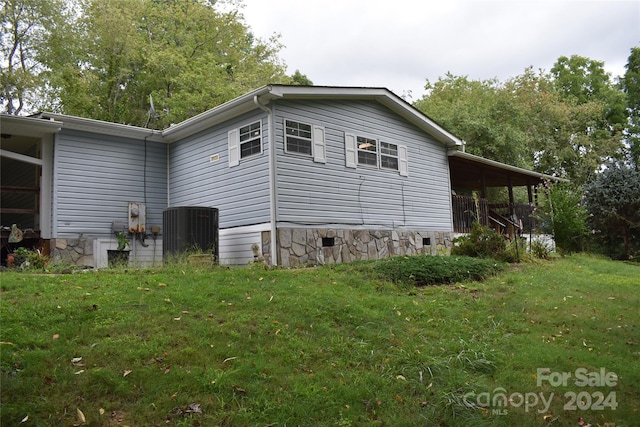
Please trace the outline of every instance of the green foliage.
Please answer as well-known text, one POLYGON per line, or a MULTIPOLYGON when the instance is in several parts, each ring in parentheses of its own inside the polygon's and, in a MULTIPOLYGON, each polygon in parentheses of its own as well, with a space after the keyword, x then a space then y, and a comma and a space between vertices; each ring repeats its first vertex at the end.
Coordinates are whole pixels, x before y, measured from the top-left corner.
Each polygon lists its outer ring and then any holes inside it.
POLYGON ((556 184, 546 181, 538 186, 539 203, 534 214, 541 224, 542 231, 553 236, 558 252, 568 254, 585 250, 589 234, 589 229, 586 223, 587 213, 584 207, 582 192, 570 184, 556 184))
POLYGON ((47 45, 51 39, 52 32, 62 31, 67 10, 64 0, 7 0, 2 2, 0 10, 0 56, 2 60, 0 66, 0 100, 2 111, 11 114, 18 114, 32 111, 38 105, 43 87, 42 78, 45 68, 42 63, 43 46, 47 45))
POLYGON ((520 106, 499 81, 495 80, 471 81, 465 76, 457 76, 447 73, 445 77, 434 83, 428 82, 425 88, 429 91, 428 95, 415 102, 414 106, 464 140, 468 142, 467 151, 474 154, 523 167, 531 167, 532 163, 526 152, 527 145, 534 142, 524 131, 524 127, 518 127, 518 121, 523 113, 520 106))
POLYGON ((473 280, 480 281, 504 269, 504 265, 490 259, 480 259, 463 256, 398 256, 379 261, 377 269, 383 279, 399 283, 409 284, 413 286, 420 286, 455 283, 473 280))
POLYGON ((129 1, 88 0, 80 3, 66 32, 58 32, 46 48, 51 52, 45 59, 49 92, 49 108, 72 115, 160 129, 193 116, 268 83, 288 83, 291 78, 285 75, 285 66, 277 56, 281 46, 277 35, 265 41, 254 37, 238 10, 240 4, 235 0, 213 2, 204 0, 178 1, 133 0, 129 1))
POLYGON ((117 250, 122 251, 126 249, 130 244, 127 235, 123 232, 119 231, 116 233, 117 249, 117 250))
POLYGON ((308 86, 312 86, 314 84, 313 83, 307 76, 303 74, 298 70, 297 69, 291 77, 291 84, 296 85, 308 86))
POLYGON ((640 170, 640 46, 632 48, 626 67, 626 71, 622 83, 623 89, 627 97, 627 105, 629 113, 629 120, 627 129, 628 157, 631 164, 635 165, 636 170, 640 170))
POLYGON ((29 249, 25 247, 20 247, 15 249, 14 254, 14 267, 24 271, 43 271, 48 264, 50 260, 46 255, 44 255, 40 249, 29 249))
POLYGON ((483 226, 477 221, 473 223, 471 231, 467 234, 454 239, 454 246, 452 249, 452 255, 460 255, 472 257, 491 258, 506 262, 515 262, 518 258, 515 248, 508 251, 506 238, 499 233, 487 227, 483 226))
POLYGON ((526 69, 523 74, 502 82, 496 80, 474 81, 449 74, 434 83, 427 82, 428 94, 413 105, 468 143, 467 152, 520 167, 531 168, 547 174, 566 177, 577 185, 587 182, 604 162, 613 157, 623 155, 622 131, 626 124, 625 94, 611 82, 601 62, 579 57, 560 57, 551 74, 526 69))
POLYGON ((547 243, 540 239, 534 239, 531 243, 531 254, 535 257, 539 259, 549 259, 551 255, 552 250, 547 243))
POLYGON ((585 187, 585 203, 586 209, 589 213, 588 221, 597 237, 598 242, 603 246, 609 256, 616 258, 630 259, 637 256, 640 251, 640 172, 626 165, 610 164, 607 168, 585 187))

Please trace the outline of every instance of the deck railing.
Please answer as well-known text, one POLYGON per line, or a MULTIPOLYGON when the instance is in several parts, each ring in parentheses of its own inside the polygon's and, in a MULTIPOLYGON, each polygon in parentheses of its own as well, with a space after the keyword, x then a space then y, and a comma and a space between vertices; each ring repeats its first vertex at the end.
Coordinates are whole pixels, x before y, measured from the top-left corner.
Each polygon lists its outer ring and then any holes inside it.
POLYGON ((454 227, 454 231, 458 233, 470 233, 473 222, 478 221, 485 226, 489 226, 488 204, 486 199, 479 199, 477 200, 470 196, 452 195, 452 203, 454 227))
POLYGON ((513 207, 516 218, 512 218, 511 211, 509 203, 495 204, 488 204, 487 199, 480 199, 476 200, 470 196, 452 195, 452 204, 454 228, 454 232, 461 233, 466 233, 470 232, 473 222, 478 220, 482 225, 498 229, 501 232, 513 231, 514 226, 519 229, 519 233, 529 233, 536 230, 538 226, 537 220, 531 216, 532 210, 531 206, 527 204, 516 203, 513 207))

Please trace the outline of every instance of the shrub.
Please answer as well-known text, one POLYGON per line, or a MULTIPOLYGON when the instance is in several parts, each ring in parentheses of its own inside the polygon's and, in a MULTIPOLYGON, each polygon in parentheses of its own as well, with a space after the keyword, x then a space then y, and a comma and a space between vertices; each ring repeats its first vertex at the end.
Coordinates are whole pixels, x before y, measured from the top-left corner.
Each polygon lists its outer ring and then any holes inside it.
POLYGON ((551 253, 551 249, 546 242, 540 239, 536 239, 531 241, 531 252, 534 257, 541 259, 549 259, 551 253))
POLYGON ((581 190, 568 184, 551 184, 546 182, 539 187, 539 192, 546 194, 547 198, 541 198, 540 203, 536 211, 536 216, 542 225, 543 232, 553 235, 557 250, 563 254, 584 251, 588 235, 588 228, 586 224, 587 213, 583 205, 581 190))
POLYGON ((592 228, 592 233, 597 234, 597 242, 602 245, 607 254, 613 258, 630 259, 640 250, 640 172, 627 166, 611 164, 591 182, 585 186, 585 198, 584 203, 589 213, 588 223, 592 228))
POLYGON ((474 221, 470 234, 458 237, 454 241, 455 245, 452 250, 452 255, 460 255, 472 257, 489 258, 494 258, 498 259, 506 251, 506 242, 504 237, 500 234, 474 221))
POLYGON ((482 280, 504 269, 505 265, 490 259, 480 259, 464 256, 437 256, 420 255, 416 256, 398 256, 379 261, 376 265, 376 269, 382 278, 398 283, 402 283, 419 286, 453 283, 463 281, 482 280))

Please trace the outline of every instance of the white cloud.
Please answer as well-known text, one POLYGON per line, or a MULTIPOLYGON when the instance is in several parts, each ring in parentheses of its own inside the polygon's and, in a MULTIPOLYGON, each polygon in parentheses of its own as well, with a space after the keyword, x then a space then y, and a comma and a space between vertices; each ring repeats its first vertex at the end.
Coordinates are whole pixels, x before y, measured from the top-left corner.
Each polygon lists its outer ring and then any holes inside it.
POLYGON ((498 78, 504 80, 522 73, 527 66, 549 70, 560 56, 580 55, 605 62, 605 68, 615 76, 622 74, 631 48, 640 45, 640 1, 470 1, 374 0, 243 0, 245 21, 257 36, 265 39, 278 32, 285 47, 280 54, 292 74, 297 68, 317 85, 369 86, 387 87, 400 95, 411 89, 414 100, 422 95, 425 79, 433 81, 447 72, 476 79, 498 78))

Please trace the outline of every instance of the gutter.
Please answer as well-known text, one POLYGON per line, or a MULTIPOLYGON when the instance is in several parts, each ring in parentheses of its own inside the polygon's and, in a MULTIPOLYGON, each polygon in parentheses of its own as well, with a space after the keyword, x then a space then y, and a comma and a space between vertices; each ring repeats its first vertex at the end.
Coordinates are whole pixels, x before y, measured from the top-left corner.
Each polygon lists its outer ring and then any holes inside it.
POLYGON ((269 156, 269 180, 270 202, 270 242, 271 266, 278 266, 277 241, 277 228, 276 224, 277 218, 276 211, 277 207, 276 180, 276 159, 275 138, 275 134, 273 114, 272 110, 261 104, 256 93, 253 98, 253 101, 256 106, 267 114, 268 124, 269 156))

